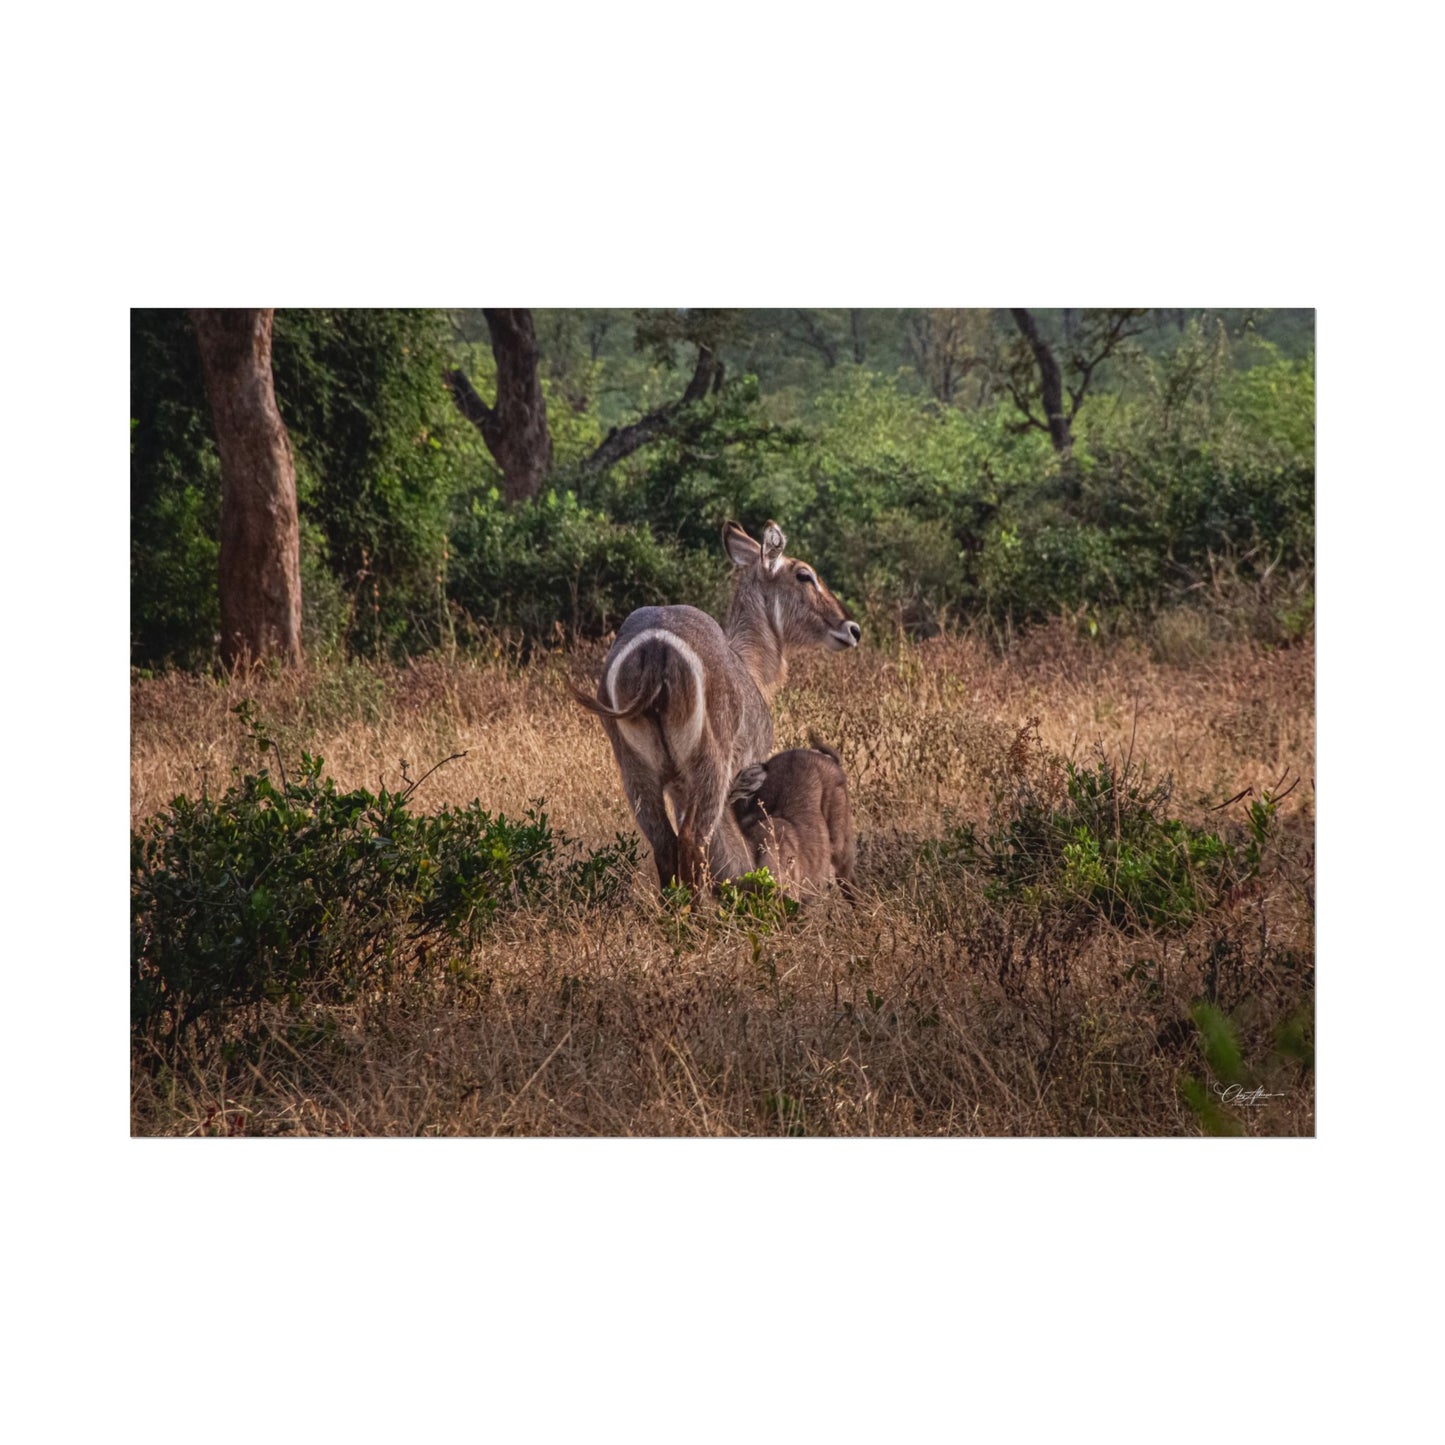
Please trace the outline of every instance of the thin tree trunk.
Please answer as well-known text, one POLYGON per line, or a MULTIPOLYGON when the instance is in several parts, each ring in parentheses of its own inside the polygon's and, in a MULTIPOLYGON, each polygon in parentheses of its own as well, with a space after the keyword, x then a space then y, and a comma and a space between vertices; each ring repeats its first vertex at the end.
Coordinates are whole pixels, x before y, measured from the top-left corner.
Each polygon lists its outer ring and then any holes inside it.
POLYGON ((194 309, 191 313, 201 356, 221 467, 223 489, 219 575, 222 660, 228 668, 271 657, 295 665, 302 661, 299 527, 294 464, 288 436, 276 404, 271 357, 273 308, 257 309, 194 309))
POLYGON ((823 358, 828 369, 835 368, 838 358, 837 346, 818 323, 816 318, 810 311, 803 309, 795 309, 794 313, 801 328, 801 333, 794 338, 819 353, 823 358))
POLYGON ((863 312, 858 309, 850 309, 849 314, 853 357, 855 364, 862 365, 865 359, 865 351, 863 327, 863 312))
POLYGON ((539 357, 532 315, 529 309, 484 309, 497 368, 496 405, 489 406, 459 369, 448 372, 445 379, 462 414, 477 426, 503 474, 504 497, 508 504, 536 496, 551 470, 553 455, 538 367, 539 357))
POLYGON ((1071 455, 1073 440, 1068 419, 1064 411, 1062 376, 1058 363, 1051 349, 1042 337, 1031 313, 1025 309, 1011 309, 1010 313, 1032 352, 1039 370, 1042 402, 1044 407, 1051 442, 1056 452, 1064 459, 1071 455))

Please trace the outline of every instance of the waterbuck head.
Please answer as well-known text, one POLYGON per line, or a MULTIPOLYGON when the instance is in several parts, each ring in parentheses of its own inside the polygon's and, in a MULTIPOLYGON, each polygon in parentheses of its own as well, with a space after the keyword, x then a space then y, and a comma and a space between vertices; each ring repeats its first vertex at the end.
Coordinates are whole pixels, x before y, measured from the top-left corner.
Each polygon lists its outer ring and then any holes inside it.
POLYGON ((760 544, 735 522, 726 522, 723 531, 724 546, 736 570, 734 594, 726 630, 736 650, 744 657, 763 691, 769 692, 785 678, 785 652, 814 645, 840 651, 858 646, 861 630, 809 564, 783 554, 787 540, 775 521, 768 520, 760 544))

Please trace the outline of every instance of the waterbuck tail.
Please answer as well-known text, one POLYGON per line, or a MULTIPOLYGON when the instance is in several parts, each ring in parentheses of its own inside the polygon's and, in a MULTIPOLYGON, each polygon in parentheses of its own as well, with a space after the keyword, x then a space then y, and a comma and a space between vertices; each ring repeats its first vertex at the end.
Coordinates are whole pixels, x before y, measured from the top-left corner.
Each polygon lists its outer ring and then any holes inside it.
POLYGON ((656 702, 664 684, 659 680, 652 685, 650 690, 642 694, 625 708, 615 709, 588 695, 569 680, 568 686, 578 704, 599 716, 617 720, 624 720, 638 717, 650 710, 656 702))

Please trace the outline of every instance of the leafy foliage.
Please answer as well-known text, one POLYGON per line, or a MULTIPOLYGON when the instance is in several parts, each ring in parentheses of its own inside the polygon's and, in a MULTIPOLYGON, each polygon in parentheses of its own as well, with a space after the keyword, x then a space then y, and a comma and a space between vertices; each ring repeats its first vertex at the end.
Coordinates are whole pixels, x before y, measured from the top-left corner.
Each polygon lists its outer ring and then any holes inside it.
POLYGON ((684 602, 710 609, 719 608, 725 595, 725 563, 715 548, 708 553, 690 552, 659 541, 646 525, 623 525, 579 503, 573 493, 551 493, 506 509, 495 490, 472 500, 453 525, 449 592, 454 606, 475 625, 491 633, 515 631, 528 639, 555 640, 559 628, 571 637, 598 637, 615 628, 637 606, 684 602))
MULTIPOLYGON (((554 830, 539 807, 516 819, 491 814, 475 804, 422 815, 409 807, 419 779, 396 791, 338 790, 319 758, 303 752, 295 778, 265 768, 237 779, 221 797, 179 798, 132 833, 132 1027, 139 1035, 176 1038, 194 1028, 217 1026, 235 1009, 267 1000, 298 999, 305 993, 345 1001, 424 957, 427 946, 469 944, 506 912, 551 897, 586 907, 615 903, 631 877, 638 854, 630 837, 595 853, 582 853, 554 830)), ((259 727, 254 734, 264 751, 275 746, 259 727)))
POLYGON ((1032 722, 1020 730, 1006 765, 996 777, 989 824, 981 836, 970 826, 954 832, 951 846, 954 854, 986 871, 994 896, 1022 896, 1053 908, 1091 914, 1128 930, 1183 928, 1258 874, 1271 833, 1275 807, 1268 794, 1250 808, 1247 841, 1242 847, 1213 831, 1192 826, 1168 814, 1172 788, 1168 780, 1151 783, 1129 759, 1118 761, 1101 752, 1091 766, 1050 758, 1038 748, 1032 722))
POLYGON ((716 554, 720 526, 730 518, 801 515, 809 495, 787 472, 805 436, 797 427, 775 423, 766 414, 755 377, 743 377, 687 409, 667 434, 633 458, 599 478, 576 480, 579 493, 619 523, 648 526, 657 536, 681 547, 716 554))
POLYGON ((768 868, 763 867, 744 874, 733 880, 722 881, 719 886, 719 917, 725 920, 747 921, 755 925, 758 931, 765 934, 779 928, 800 911, 800 904, 787 896, 768 868))
MULTIPOLYGON (((537 639, 607 633, 634 606, 663 600, 719 608, 726 576, 716 545, 721 521, 776 518, 839 595, 876 629, 918 636, 979 618, 1002 630, 1066 615, 1098 628, 1145 628, 1171 608, 1226 609, 1252 636, 1287 642, 1312 626, 1314 357, 1300 317, 1225 313, 1203 322, 1173 311, 1130 320, 1141 331, 1091 373, 1067 467, 1011 394, 1030 364, 1007 317, 982 313, 674 310, 536 313, 554 462, 548 493, 507 513, 499 499, 497 467, 474 426, 458 415, 440 379, 456 363, 491 395, 494 361, 475 314, 428 311, 280 310, 275 317, 275 387, 296 455, 302 523, 304 628, 307 650, 393 655, 453 644, 459 619, 537 639), (669 421, 643 447, 604 468, 591 461, 608 430, 672 405, 669 421), (700 345, 723 365, 705 396, 674 406, 700 345)), ((194 343, 184 312, 132 312, 132 661, 205 666, 217 627, 216 573, 220 481, 194 343)), ((1092 316, 1036 312, 1044 329, 1074 338, 1060 353, 1074 377, 1090 351, 1092 316)))
POLYGON ((199 353, 185 312, 174 310, 131 311, 131 408, 130 451, 132 660, 199 668, 210 660, 220 623, 216 581, 219 557, 220 485, 219 461, 210 430, 199 353))
POLYGON ((441 641, 442 559, 451 497, 482 451, 474 431, 451 408, 439 383, 448 331, 445 312, 381 309, 280 310, 276 312, 273 359, 278 405, 290 433, 298 467, 298 498, 303 516, 318 529, 326 564, 348 602, 336 640, 356 650, 385 654, 397 645, 424 646, 441 641))

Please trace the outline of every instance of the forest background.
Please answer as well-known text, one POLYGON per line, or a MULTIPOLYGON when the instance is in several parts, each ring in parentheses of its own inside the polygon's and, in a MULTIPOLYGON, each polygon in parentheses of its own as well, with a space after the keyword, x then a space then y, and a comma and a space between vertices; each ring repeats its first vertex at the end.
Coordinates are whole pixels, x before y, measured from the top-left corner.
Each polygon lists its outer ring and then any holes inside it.
MULTIPOLYGON (((723 520, 776 517, 876 638, 979 626, 997 640, 1042 620, 1067 616, 1087 635, 1148 631, 1166 649, 1222 632, 1282 643, 1310 631, 1313 611, 1314 323, 1312 310, 1050 310, 277 310, 272 361, 276 399, 294 455, 298 495, 303 649, 307 658, 400 658, 471 645, 521 649, 607 635, 634 606, 668 601, 721 608, 727 570, 716 540, 723 520)), ((220 659, 221 472, 194 325, 184 310, 131 312, 131 665, 141 670, 206 668, 220 659)))

